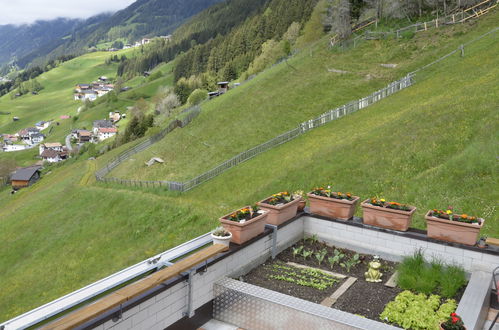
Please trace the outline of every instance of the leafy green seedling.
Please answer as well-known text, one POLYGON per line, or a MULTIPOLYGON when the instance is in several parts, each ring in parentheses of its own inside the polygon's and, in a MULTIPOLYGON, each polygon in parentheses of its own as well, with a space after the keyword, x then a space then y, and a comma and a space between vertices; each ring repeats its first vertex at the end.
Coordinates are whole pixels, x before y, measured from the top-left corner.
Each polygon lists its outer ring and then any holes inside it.
POLYGON ((333 256, 328 258, 328 261, 330 265, 331 269, 333 269, 334 265, 339 263, 345 256, 340 250, 336 249, 333 251, 334 255, 333 256))
POLYGON ((302 255, 304 259, 306 259, 313 254, 313 251, 311 250, 303 250, 302 255))
POLYGON ((327 250, 325 249, 324 249, 320 250, 321 251, 315 253, 315 256, 318 261, 319 265, 321 265, 321 264, 325 258, 326 254, 327 254, 327 250))
POLYGON ((355 254, 353 257, 347 260, 340 264, 341 267, 345 268, 347 272, 350 272, 351 268, 355 266, 361 262, 359 254, 355 254))
POLYGON ((302 250, 303 250, 303 246, 298 246, 300 247, 293 247, 292 250, 293 258, 296 259, 296 256, 301 254, 302 250))

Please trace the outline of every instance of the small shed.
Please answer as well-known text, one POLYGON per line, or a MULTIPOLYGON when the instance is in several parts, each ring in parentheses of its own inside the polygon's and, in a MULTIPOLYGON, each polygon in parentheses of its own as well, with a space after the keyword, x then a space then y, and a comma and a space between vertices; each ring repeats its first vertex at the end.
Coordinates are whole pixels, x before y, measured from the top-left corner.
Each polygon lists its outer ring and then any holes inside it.
POLYGON ((223 94, 227 92, 229 89, 229 82, 227 81, 222 81, 224 82, 219 82, 217 83, 219 92, 219 94, 223 94))
POLYGON ((21 168, 15 171, 11 176, 11 180, 12 188, 15 190, 30 186, 40 179, 40 172, 41 166, 30 166, 32 167, 21 168))

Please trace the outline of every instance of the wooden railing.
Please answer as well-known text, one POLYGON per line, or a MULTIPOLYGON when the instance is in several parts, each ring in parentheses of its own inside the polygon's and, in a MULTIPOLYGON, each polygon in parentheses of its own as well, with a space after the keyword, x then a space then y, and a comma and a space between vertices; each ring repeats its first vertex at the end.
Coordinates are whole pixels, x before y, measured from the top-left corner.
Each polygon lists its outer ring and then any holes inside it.
POLYGON ((81 308, 43 327, 42 330, 54 330, 71 329, 77 327, 122 304, 171 279, 228 249, 228 247, 220 244, 216 244, 195 253, 184 259, 143 279, 122 288, 114 292, 91 304, 81 308))

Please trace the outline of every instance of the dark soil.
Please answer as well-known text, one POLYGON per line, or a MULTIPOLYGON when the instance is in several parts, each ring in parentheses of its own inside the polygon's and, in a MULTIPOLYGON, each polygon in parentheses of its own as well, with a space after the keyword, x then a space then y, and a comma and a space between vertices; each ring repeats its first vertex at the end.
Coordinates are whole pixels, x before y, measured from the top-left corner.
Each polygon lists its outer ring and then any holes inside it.
MULTIPOLYGON (((334 255, 333 251, 338 248, 345 256, 342 261, 346 261, 354 256, 356 252, 327 245, 312 239, 300 241, 293 246, 280 253, 275 260, 270 259, 240 279, 245 282, 320 304, 325 298, 331 296, 347 279, 337 281, 333 286, 323 290, 296 284, 277 279, 270 278, 271 274, 275 276, 277 267, 286 266, 288 261, 341 274, 351 277, 356 277, 357 281, 334 303, 332 307, 349 313, 361 315, 373 320, 380 321, 379 317, 388 302, 392 301, 403 290, 397 287, 391 288, 384 285, 395 271, 396 263, 381 259, 382 266, 381 270, 383 274, 381 283, 372 283, 365 281, 364 273, 368 270, 368 263, 373 260, 374 256, 359 254, 361 262, 351 268, 349 272, 337 263, 331 268, 327 258, 334 255), (303 250, 311 250, 315 253, 326 248, 327 254, 320 266, 314 254, 305 259, 302 255, 293 256, 293 248, 303 246, 303 250)), ((465 286, 459 290, 454 299, 459 302, 465 290, 465 286)))
MULTIPOLYGON (((394 272, 396 263, 381 259, 383 276, 381 283, 371 283, 365 281, 364 273, 368 270, 368 263, 373 260, 373 256, 360 254, 360 263, 355 266, 347 273, 346 269, 337 264, 332 268, 327 260, 328 256, 333 256, 334 247, 310 240, 304 240, 287 249, 278 255, 275 260, 268 259, 266 263, 252 271, 243 277, 243 281, 319 304, 339 288, 346 279, 334 284, 334 286, 323 291, 313 288, 301 286, 296 284, 268 278, 273 274, 272 265, 277 264, 284 264, 288 261, 341 274, 352 277, 356 277, 357 281, 342 295, 332 307, 350 313, 359 314, 374 320, 380 321, 379 316, 386 304, 394 299, 402 290, 398 288, 389 288, 384 285, 394 272), (293 257, 292 248, 302 246, 306 249, 316 252, 325 248, 328 252, 325 259, 320 266, 314 254, 306 259, 301 256, 293 257)), ((350 259, 357 252, 338 248, 345 256, 344 260, 350 259)))

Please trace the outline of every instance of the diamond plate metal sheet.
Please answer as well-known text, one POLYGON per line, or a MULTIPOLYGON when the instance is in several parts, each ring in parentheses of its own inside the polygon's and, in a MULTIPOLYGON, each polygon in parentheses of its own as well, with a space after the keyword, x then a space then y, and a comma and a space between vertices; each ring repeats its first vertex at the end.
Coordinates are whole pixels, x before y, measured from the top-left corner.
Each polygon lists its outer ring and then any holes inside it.
POLYGON ((400 329, 388 325, 307 301, 236 280, 225 278, 214 284, 214 297, 213 318, 229 323, 248 330, 287 329, 333 329, 337 330, 360 329, 379 330, 400 329))

